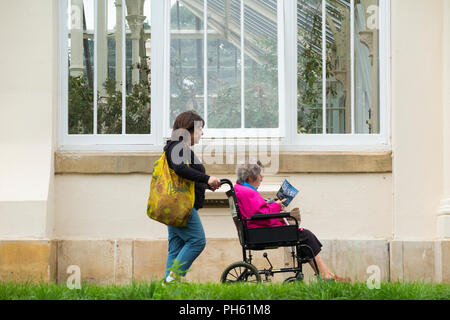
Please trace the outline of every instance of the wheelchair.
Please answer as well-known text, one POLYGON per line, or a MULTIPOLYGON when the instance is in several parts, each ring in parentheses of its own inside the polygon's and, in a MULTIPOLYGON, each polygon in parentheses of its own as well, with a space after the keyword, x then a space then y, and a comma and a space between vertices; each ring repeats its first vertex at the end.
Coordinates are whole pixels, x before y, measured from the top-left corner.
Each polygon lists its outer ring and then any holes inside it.
POLYGON ((246 282, 251 283, 258 283, 262 282, 262 275, 265 282, 270 282, 275 273, 295 273, 283 281, 287 283, 304 280, 304 275, 302 271, 302 264, 313 261, 316 271, 316 277, 320 274, 311 246, 300 244, 297 219, 286 212, 263 214, 255 214, 249 219, 242 216, 239 207, 232 182, 227 179, 221 179, 221 185, 227 184, 231 188, 226 193, 228 199, 232 217, 236 227, 240 243, 242 247, 242 253, 243 257, 242 261, 235 262, 230 265, 223 271, 220 281, 224 283, 246 282), (252 250, 257 251, 276 249, 280 247, 291 247, 291 254, 293 262, 293 267, 287 268, 274 269, 270 261, 266 252, 262 255, 267 261, 270 267, 259 270, 252 263, 252 250), (294 220, 295 224, 277 227, 247 228, 247 221, 254 221, 284 218, 294 220), (305 248, 305 251, 312 253, 310 257, 302 256, 301 248, 305 248))

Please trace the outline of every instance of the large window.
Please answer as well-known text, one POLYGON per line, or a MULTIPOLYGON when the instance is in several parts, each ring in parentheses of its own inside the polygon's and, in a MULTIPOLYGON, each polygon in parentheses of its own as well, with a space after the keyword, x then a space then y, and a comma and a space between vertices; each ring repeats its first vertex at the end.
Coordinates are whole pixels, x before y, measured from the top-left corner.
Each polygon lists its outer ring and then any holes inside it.
POLYGON ((389 2, 385 0, 297 0, 295 6, 291 2, 287 11, 288 29, 286 37, 287 50, 297 52, 295 57, 287 57, 288 89, 286 95, 289 102, 286 137, 289 144, 308 146, 333 146, 353 145, 379 147, 387 146, 389 141, 389 97, 389 2), (296 69, 295 75, 290 67, 295 63, 296 69), (297 87, 289 86, 295 80, 297 87), (295 98, 290 92, 296 92, 295 98), (295 101, 296 107, 291 106, 295 101))
POLYGON ((195 109, 202 115, 206 122, 208 136, 244 136, 257 129, 266 129, 259 134, 270 135, 278 134, 279 120, 279 54, 278 45, 283 35, 278 29, 279 22, 282 26, 282 17, 278 16, 278 1, 212 0, 177 0, 171 2, 170 13, 170 124, 174 121, 177 114, 188 109, 195 109))
POLYGON ((169 136, 172 123, 179 112, 196 109, 206 121, 205 137, 272 137, 288 147, 364 146, 387 147, 389 139, 389 0, 99 0, 66 0, 61 2, 61 82, 60 143, 63 147, 110 145, 117 149, 140 145, 142 149, 163 144, 164 137, 169 136))
POLYGON ((339 134, 352 133, 380 133, 379 112, 379 27, 378 16, 379 0, 362 0, 357 2, 348 0, 298 0, 298 7, 298 112, 298 132, 310 134, 319 133, 339 134))
POLYGON ((64 91, 62 119, 63 128, 62 140, 69 144, 105 144, 150 143, 152 131, 151 110, 151 0, 67 0, 62 3, 63 37, 62 41, 64 45, 61 64, 64 69, 61 84, 64 91))

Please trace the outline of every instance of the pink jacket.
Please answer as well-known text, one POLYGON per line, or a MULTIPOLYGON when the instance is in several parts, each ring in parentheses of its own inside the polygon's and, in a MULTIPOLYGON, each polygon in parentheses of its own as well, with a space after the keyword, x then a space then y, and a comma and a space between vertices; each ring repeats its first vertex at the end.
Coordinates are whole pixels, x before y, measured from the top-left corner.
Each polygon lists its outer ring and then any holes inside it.
MULTIPOLYGON (((268 204, 258 192, 249 187, 238 184, 235 184, 234 188, 240 211, 243 217, 247 218, 251 218, 252 215, 256 214, 273 213, 277 213, 281 212, 281 207, 278 203, 274 203, 268 204)), ((248 228, 269 227, 283 226, 284 224, 278 219, 269 219, 267 220, 253 221, 249 221, 247 225, 248 228)))

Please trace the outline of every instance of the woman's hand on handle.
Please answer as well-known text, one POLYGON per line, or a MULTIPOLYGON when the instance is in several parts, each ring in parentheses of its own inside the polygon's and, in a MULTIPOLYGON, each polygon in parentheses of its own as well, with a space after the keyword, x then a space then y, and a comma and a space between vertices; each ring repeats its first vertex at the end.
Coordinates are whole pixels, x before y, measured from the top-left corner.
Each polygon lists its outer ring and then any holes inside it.
POLYGON ((220 179, 216 177, 210 176, 209 180, 208 181, 208 185, 212 191, 214 191, 219 188, 220 188, 221 184, 221 183, 220 179))

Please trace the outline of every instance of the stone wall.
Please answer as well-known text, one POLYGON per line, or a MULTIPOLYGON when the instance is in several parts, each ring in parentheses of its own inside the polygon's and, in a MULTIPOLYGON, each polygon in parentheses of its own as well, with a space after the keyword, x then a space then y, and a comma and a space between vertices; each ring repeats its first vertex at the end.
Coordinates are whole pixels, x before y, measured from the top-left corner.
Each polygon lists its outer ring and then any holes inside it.
MULTIPOLYGON (((167 240, 124 239, 110 240, 58 240, 46 241, 40 240, 0 241, 0 281, 46 281, 60 283, 65 283, 70 275, 67 271, 69 266, 75 265, 80 268, 82 282, 102 284, 126 284, 132 281, 142 281, 159 280, 163 278, 167 253, 167 240)), ((367 271, 369 266, 378 266, 382 281, 403 281, 450 282, 450 241, 397 241, 375 240, 321 240, 324 246, 321 254, 331 270, 342 276, 347 276, 356 281, 365 282, 372 273, 367 271)), ((187 277, 188 282, 219 282, 222 271, 231 263, 242 260, 242 249, 237 239, 208 239, 205 250, 191 267, 187 277)), ((287 267, 292 265, 292 259, 288 247, 266 251, 274 268, 287 267)), ((269 268, 268 262, 262 257, 263 251, 253 251, 253 263, 260 269, 269 268)), ((311 267, 304 264, 305 277, 308 282, 313 275, 311 267)), ((273 281, 278 282, 293 274, 276 274, 273 281)))

